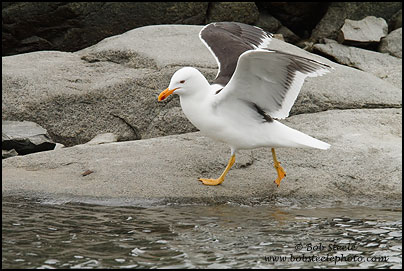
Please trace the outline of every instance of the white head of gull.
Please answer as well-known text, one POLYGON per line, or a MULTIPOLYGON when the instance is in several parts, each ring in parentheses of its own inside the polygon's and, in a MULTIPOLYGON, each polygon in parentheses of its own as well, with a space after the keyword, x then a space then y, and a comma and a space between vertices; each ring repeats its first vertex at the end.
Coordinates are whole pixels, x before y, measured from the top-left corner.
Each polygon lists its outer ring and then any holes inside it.
POLYGON ((333 68, 325 64, 306 58, 274 50, 268 49, 272 35, 257 27, 235 22, 220 22, 209 24, 202 28, 199 35, 201 40, 216 59, 219 69, 216 77, 211 85, 197 69, 190 67, 184 67, 175 72, 167 89, 160 93, 158 100, 162 101, 172 94, 178 94, 183 112, 191 122, 195 126, 205 135, 215 140, 223 142, 229 145, 231 149, 231 157, 223 173, 216 179, 199 179, 204 185, 218 185, 222 183, 226 175, 234 163, 237 150, 264 147, 271 147, 274 163, 278 176, 274 182, 279 186, 286 173, 276 158, 275 147, 294 147, 328 149, 330 145, 280 123, 277 119, 282 119, 287 117, 298 95, 306 77, 312 77, 321 76, 333 68))

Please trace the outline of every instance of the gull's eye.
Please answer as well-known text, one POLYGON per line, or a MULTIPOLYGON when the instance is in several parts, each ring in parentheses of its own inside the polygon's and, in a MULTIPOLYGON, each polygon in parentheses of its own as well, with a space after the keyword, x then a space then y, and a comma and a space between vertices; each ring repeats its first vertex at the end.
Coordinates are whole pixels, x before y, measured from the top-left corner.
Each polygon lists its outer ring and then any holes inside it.
POLYGON ((180 82, 181 84, 185 83, 185 80, 181 80, 180 82))

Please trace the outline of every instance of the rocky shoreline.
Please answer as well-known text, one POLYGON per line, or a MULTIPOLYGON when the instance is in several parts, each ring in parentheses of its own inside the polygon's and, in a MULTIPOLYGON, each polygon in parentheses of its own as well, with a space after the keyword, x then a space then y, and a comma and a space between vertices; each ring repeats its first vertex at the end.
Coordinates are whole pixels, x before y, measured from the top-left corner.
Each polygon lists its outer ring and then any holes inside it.
POLYGON ((278 156, 288 175, 278 188, 274 183, 275 175, 273 169, 270 151, 266 149, 258 149, 251 151, 242 151, 237 156, 236 163, 223 184, 216 187, 204 186, 198 181, 198 177, 212 177, 220 174, 228 159, 229 151, 227 146, 213 141, 197 133, 189 133, 141 140, 94 145, 85 144, 72 147, 15 157, 3 160, 3 195, 20 195, 27 197, 34 195, 53 200, 95 202, 146 205, 174 203, 194 203, 215 204, 229 202, 247 204, 253 204, 259 202, 287 202, 317 206, 328 204, 358 204, 368 206, 388 206, 401 204, 401 149, 397 148, 401 143, 401 109, 354 109, 352 110, 331 110, 324 112, 292 116, 287 120, 288 125, 330 143, 332 147, 327 151, 303 149, 278 149, 278 156), (369 130, 369 126, 379 128, 369 130))
MULTIPOLYGON (((120 35, 107 38, 92 46, 76 52, 42 51, 2 57, 2 96, 3 158, 2 165, 3 195, 41 196, 46 198, 85 201, 117 202, 138 204, 201 203, 213 204, 229 202, 248 204, 269 201, 295 202, 301 204, 318 204, 346 202, 370 206, 400 205, 402 192, 402 102, 401 25, 393 29, 392 22, 371 19, 380 25, 379 38, 372 36, 368 42, 361 40, 356 45, 347 29, 343 37, 349 37, 349 43, 337 35, 330 40, 331 34, 299 44, 307 50, 283 41, 283 35, 272 41, 270 48, 315 59, 334 67, 333 72, 321 77, 307 79, 288 119, 282 121, 290 126, 332 144, 330 151, 295 149, 279 149, 279 158, 288 173, 287 178, 278 189, 273 182, 274 172, 269 151, 264 149, 240 152, 227 180, 219 187, 205 187, 197 181, 197 177, 212 177, 220 174, 228 159, 228 147, 202 136, 189 122, 181 110, 177 97, 171 97, 163 103, 157 103, 157 94, 167 86, 171 76, 180 66, 196 66, 210 81, 216 74, 216 62, 197 37, 202 26, 190 25, 156 25, 137 28, 120 35), (7 121, 32 121, 44 128, 33 128, 32 135, 47 139, 51 150, 28 154, 9 145, 12 134, 18 143, 22 137, 7 131, 7 121)), ((322 20, 332 17, 329 8, 322 20)), ((368 20, 366 16, 357 20, 368 20)))

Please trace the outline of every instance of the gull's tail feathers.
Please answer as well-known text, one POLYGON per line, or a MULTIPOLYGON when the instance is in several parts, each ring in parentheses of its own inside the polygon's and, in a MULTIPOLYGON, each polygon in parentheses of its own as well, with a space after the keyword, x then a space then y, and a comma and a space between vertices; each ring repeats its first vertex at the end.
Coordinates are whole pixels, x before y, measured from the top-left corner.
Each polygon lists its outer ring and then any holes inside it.
POLYGON ((277 134, 276 138, 280 138, 278 143, 280 147, 292 147, 311 148, 315 148, 324 150, 329 149, 331 145, 327 143, 312 137, 297 130, 291 128, 277 121, 274 121, 274 127, 271 128, 273 134, 277 134))

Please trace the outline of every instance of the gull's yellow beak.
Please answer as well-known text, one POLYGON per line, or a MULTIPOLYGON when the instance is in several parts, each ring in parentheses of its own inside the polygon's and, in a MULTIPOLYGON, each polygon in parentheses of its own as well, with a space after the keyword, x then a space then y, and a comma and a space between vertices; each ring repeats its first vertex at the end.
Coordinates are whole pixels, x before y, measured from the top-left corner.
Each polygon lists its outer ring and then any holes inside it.
POLYGON ((179 88, 177 88, 171 89, 171 90, 168 88, 166 89, 160 93, 158 97, 158 101, 161 101, 165 99, 169 96, 176 90, 179 88))

